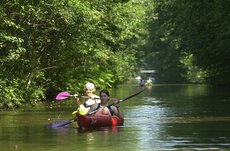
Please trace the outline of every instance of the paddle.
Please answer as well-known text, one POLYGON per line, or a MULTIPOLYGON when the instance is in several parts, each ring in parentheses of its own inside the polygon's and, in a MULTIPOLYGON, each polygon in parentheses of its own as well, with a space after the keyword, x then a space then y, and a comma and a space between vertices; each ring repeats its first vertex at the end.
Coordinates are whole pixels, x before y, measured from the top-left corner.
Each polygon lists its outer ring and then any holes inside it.
MULTIPOLYGON (((141 90, 134 94, 123 99, 118 101, 118 103, 120 103, 129 99, 139 94, 145 90, 145 88, 141 90)), ((110 106, 114 105, 114 103, 113 103, 108 106, 110 106)))
POLYGON ((68 99, 70 97, 77 97, 86 98, 90 98, 86 96, 80 96, 77 94, 73 94, 73 95, 68 92, 65 91, 63 92, 58 93, 58 94, 55 99, 58 101, 60 101, 68 99))
POLYGON ((46 127, 51 128, 57 128, 64 127, 70 124, 75 121, 76 121, 76 118, 72 118, 74 119, 71 119, 67 121, 58 121, 48 124, 48 126, 46 127))
MULTIPOLYGON (((49 127, 53 128, 64 127, 67 125, 68 125, 77 120, 78 119, 74 118, 63 122, 59 121, 60 122, 56 122, 49 124, 49 127)), ((141 90, 134 94, 123 99, 118 101, 118 103, 120 103, 129 99, 139 94, 145 90, 145 88, 141 90)), ((96 110, 94 111, 93 111, 87 115, 95 114, 94 113, 98 111, 96 110)), ((115 104, 113 103, 109 105, 107 106, 111 106, 115 104)))
MULTIPOLYGON (((145 90, 145 88, 141 90, 136 93, 121 100, 118 100, 117 104, 127 100, 135 96, 136 96, 141 93, 145 90)), ((87 114, 90 115, 96 113, 98 110, 99 109, 95 110, 87 114)), ((109 105, 107 106, 109 107, 115 104, 116 103, 113 103, 109 105)))

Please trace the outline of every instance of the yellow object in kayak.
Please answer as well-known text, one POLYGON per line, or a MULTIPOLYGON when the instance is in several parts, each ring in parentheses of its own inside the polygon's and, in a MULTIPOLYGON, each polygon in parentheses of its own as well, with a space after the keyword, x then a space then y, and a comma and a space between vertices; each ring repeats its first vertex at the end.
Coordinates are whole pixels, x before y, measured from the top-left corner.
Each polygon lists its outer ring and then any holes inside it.
POLYGON ((80 106, 76 111, 72 112, 72 116, 73 114, 74 116, 78 113, 81 115, 86 115, 88 112, 90 108, 86 108, 84 105, 80 105, 80 106))

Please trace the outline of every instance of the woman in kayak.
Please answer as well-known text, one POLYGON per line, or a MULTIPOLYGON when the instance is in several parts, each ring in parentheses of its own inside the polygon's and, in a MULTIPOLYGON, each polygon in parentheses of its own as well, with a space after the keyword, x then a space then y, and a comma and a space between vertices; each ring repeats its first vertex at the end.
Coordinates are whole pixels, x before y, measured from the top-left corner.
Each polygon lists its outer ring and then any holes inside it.
POLYGON ((118 99, 113 99, 114 101, 113 105, 109 105, 108 102, 109 104, 110 97, 109 92, 106 90, 101 90, 99 94, 101 102, 98 106, 98 108, 95 114, 105 114, 113 116, 114 115, 118 117, 123 120, 124 118, 124 116, 122 112, 119 108, 118 103, 118 99))

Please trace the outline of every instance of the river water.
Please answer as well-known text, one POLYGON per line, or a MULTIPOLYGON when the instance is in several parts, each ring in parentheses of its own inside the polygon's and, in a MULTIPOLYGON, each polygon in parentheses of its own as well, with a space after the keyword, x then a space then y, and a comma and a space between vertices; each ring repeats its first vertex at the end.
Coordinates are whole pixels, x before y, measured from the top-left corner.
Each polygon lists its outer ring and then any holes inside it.
MULTIPOLYGON (((93 151, 97 150, 104 151, 117 151, 121 150, 130 151, 140 151, 144 150, 148 151, 163 150, 230 150, 230 88, 215 87, 204 85, 158 85, 156 84, 151 87, 147 87, 145 91, 138 95, 120 104, 121 108, 125 115, 125 119, 124 126, 109 128, 104 128, 87 131, 81 131, 76 128, 74 123, 65 128, 61 128, 55 129, 47 127, 47 124, 57 121, 64 121, 72 118, 71 112, 75 110, 76 106, 73 100, 63 101, 59 102, 55 101, 47 105, 42 104, 38 107, 26 107, 12 111, 1 111, 0 116, 0 151, 20 150, 27 151, 39 151, 43 150, 56 151, 71 151, 76 150, 93 151)), ((133 94, 141 89, 137 83, 130 82, 110 90, 111 97, 116 97, 121 99, 133 94)))

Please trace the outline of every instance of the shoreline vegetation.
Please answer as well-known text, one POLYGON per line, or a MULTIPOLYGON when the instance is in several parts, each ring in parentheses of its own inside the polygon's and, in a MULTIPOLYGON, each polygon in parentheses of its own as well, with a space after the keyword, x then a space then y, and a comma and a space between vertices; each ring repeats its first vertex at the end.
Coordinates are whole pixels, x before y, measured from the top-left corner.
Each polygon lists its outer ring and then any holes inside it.
POLYGON ((211 2, 207 1, 195 1, 189 0, 182 2, 178 0, 161 1, 153 0, 115 0, 102 1, 80 0, 76 1, 70 0, 49 1, 41 0, 40 1, 2 0, 0 7, 0 66, 1 70, 0 75, 0 109, 13 109, 21 107, 24 104, 36 105, 38 102, 50 100, 58 92, 65 90, 76 92, 76 90, 83 90, 85 82, 93 82, 99 89, 114 87, 133 77, 139 76, 142 69, 147 70, 155 70, 154 77, 156 83, 199 83, 226 86, 230 86, 230 52, 228 46, 230 33, 228 28, 230 23, 228 10, 230 2, 215 0, 211 2))

